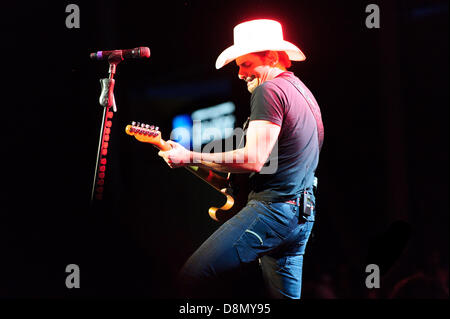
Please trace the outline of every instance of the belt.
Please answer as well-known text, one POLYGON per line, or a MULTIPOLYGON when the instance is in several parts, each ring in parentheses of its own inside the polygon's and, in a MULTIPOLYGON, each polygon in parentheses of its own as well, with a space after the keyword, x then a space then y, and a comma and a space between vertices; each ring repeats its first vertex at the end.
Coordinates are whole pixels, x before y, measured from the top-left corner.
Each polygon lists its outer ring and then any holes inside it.
MULTIPOLYGON (((285 203, 290 203, 288 204, 296 205, 300 206, 302 202, 304 192, 309 191, 311 190, 311 186, 310 188, 305 189, 302 193, 299 198, 292 200, 285 201, 285 203)), ((317 177, 314 177, 313 185, 312 187, 312 191, 315 192, 317 188, 318 181, 317 177)))
MULTIPOLYGON (((296 199, 285 201, 285 203, 292 204, 292 205, 301 206, 304 198, 304 193, 312 189, 306 189, 305 191, 301 193, 300 197, 296 198, 296 199)), ((315 190, 315 187, 314 186, 313 191, 315 190)))
POLYGON ((287 203, 298 206, 301 206, 304 198, 303 192, 298 198, 291 200, 285 201, 285 203, 287 203))
MULTIPOLYGON (((289 201, 285 201, 285 203, 294 204, 292 205, 297 205, 297 200, 287 200, 289 201)), ((299 202, 300 204, 300 201, 299 202)))
POLYGON ((314 206, 312 202, 309 200, 309 196, 305 197, 302 193, 302 195, 301 197, 294 200, 289 200, 284 202, 290 204, 301 207, 303 207, 302 210, 304 215, 310 216, 312 211, 314 210, 314 206))

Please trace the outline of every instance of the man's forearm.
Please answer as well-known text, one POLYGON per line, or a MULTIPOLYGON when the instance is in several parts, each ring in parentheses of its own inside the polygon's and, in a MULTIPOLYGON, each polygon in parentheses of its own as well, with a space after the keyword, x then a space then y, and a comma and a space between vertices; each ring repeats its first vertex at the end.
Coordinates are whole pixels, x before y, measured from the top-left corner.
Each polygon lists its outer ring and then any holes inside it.
POLYGON ((244 148, 236 150, 227 152, 219 153, 205 153, 191 152, 191 156, 193 164, 196 165, 221 172, 240 173, 247 173, 254 172, 258 171, 258 165, 249 160, 249 157, 244 148))

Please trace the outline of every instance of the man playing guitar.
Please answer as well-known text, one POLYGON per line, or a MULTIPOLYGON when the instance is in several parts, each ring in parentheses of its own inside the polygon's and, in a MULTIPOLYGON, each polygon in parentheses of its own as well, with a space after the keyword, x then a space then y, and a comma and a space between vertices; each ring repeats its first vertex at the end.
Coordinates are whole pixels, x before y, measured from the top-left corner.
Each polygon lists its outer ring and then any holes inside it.
MULTIPOLYGON (((247 88, 251 95, 251 106, 250 119, 244 147, 223 153, 201 153, 189 151, 176 142, 168 141, 172 149, 158 153, 171 168, 193 165, 221 172, 234 173, 249 173, 250 192, 246 206, 211 235, 189 259, 181 270, 181 280, 191 293, 198 287, 214 278, 248 263, 259 261, 269 296, 273 298, 300 298, 301 290, 303 257, 315 218, 314 176, 323 139, 323 127, 318 105, 310 90, 291 72, 287 71, 292 61, 301 61, 306 58, 299 48, 284 40, 281 26, 277 21, 263 19, 244 22, 234 27, 234 45, 223 51, 215 62, 218 69, 234 60, 239 68, 238 76, 247 83, 247 88)), ((210 296, 206 290, 202 296, 210 296)))

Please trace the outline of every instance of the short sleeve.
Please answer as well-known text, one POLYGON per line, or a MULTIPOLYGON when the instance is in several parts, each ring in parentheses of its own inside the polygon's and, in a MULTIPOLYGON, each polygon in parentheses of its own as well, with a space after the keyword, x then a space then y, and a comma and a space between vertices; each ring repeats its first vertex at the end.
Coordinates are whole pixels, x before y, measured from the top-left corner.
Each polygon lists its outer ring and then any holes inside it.
POLYGON ((266 82, 255 89, 251 97, 251 107, 250 120, 266 120, 281 126, 283 121, 284 108, 280 95, 279 88, 270 82, 266 82))

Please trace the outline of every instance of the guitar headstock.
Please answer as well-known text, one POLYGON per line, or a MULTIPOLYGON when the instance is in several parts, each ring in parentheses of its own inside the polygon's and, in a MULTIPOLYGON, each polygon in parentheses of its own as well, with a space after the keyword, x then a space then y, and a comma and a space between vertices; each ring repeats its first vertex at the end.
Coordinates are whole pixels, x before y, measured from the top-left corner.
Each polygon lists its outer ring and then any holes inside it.
POLYGON ((128 135, 133 136, 139 141, 149 143, 158 146, 161 144, 161 133, 159 130, 159 128, 153 125, 150 125, 133 121, 131 124, 126 126, 125 130, 128 135))

